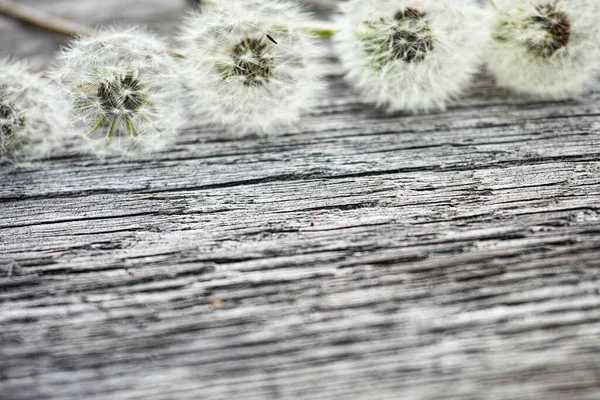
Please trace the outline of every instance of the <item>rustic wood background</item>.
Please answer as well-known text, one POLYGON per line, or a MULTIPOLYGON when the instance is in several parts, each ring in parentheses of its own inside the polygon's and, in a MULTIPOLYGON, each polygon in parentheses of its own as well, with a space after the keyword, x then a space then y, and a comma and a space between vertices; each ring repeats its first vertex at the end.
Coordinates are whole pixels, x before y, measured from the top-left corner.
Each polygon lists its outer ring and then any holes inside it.
MULTIPOLYGON (((18 171, 2 170, 0 183, 0 399, 491 399, 600 399, 600 90, 577 101, 531 101, 494 88, 492 80, 483 74, 466 97, 441 113, 387 116, 364 104, 343 81, 339 66, 333 63, 328 76, 329 94, 302 125, 272 138, 229 137, 220 130, 194 120, 169 149, 154 159, 100 161, 66 152, 18 171)), ((83 23, 146 23, 166 36, 173 32, 186 6, 184 1, 142 0, 30 0, 22 2, 83 23)), ((64 39, 0 18, 0 52, 28 58, 34 67, 46 66, 64 39)))

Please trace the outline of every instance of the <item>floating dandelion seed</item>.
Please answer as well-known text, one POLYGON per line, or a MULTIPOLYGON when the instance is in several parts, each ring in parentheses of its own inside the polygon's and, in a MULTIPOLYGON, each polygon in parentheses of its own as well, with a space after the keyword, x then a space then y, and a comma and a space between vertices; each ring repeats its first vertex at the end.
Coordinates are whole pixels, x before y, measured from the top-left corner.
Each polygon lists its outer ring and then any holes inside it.
POLYGON ((69 133, 66 115, 67 104, 62 96, 60 89, 47 80, 28 72, 27 67, 25 63, 2 60, 0 64, 0 163, 8 161, 18 162, 32 158, 47 156, 60 145, 61 141, 67 137, 69 133))
POLYGON ((334 38, 344 67, 348 70, 347 80, 357 88, 366 100, 386 107, 390 111, 406 110, 423 111, 444 107, 448 100, 460 94, 471 81, 473 75, 478 71, 482 46, 487 37, 487 32, 481 18, 481 10, 473 0, 352 0, 340 6, 342 13, 337 21, 340 31, 334 38))
POLYGON ((492 36, 485 53, 488 69, 496 78, 499 85, 518 91, 550 98, 559 98, 583 92, 600 68, 600 4, 595 0, 495 0, 486 9, 492 29, 492 36))
POLYGON ((59 55, 59 65, 52 76, 64 85, 68 92, 74 109, 74 116, 86 132, 84 143, 93 152, 100 155, 112 149, 126 155, 141 152, 158 151, 173 139, 182 120, 180 102, 182 91, 178 67, 174 59, 169 55, 165 45, 143 30, 138 28, 123 32, 101 32, 90 37, 77 39, 59 55))
POLYGON ((286 2, 220 0, 217 4, 204 4, 201 13, 192 13, 185 23, 179 38, 189 71, 188 75, 197 99, 197 108, 205 112, 212 121, 221 124, 237 133, 255 132, 260 133, 272 133, 277 129, 297 122, 302 112, 311 109, 322 86, 320 60, 323 54, 311 34, 299 28, 309 18, 293 4, 286 2))

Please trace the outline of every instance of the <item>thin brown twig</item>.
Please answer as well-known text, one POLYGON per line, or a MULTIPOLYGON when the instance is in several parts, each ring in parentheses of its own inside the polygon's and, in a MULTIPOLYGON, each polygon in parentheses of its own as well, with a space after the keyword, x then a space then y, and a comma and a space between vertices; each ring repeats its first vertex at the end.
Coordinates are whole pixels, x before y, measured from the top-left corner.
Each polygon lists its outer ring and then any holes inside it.
MULTIPOLYGON (((31 7, 20 5, 10 0, 0 0, 0 14, 30 25, 39 28, 68 37, 84 37, 91 36, 92 32, 89 28, 74 22, 47 14, 47 13, 39 11, 31 7)), ((166 50, 175 57, 182 57, 178 50, 169 48, 166 50)))
MULTIPOLYGON (((51 15, 28 6, 18 4, 11 0, 0 0, 0 14, 30 25, 42 29, 69 37, 87 36, 91 36, 92 32, 89 28, 75 22, 57 17, 51 15)), ((315 25, 307 30, 318 36, 328 38, 334 35, 335 30, 328 25, 320 26, 315 25)), ((183 57, 177 49, 167 48, 167 51, 175 57, 183 57)), ((275 40, 266 35, 273 41, 275 40)))
POLYGON ((87 27, 71 21, 52 16, 28 6, 18 4, 10 0, 0 0, 0 14, 30 25, 69 37, 82 36, 88 36, 92 33, 87 27))

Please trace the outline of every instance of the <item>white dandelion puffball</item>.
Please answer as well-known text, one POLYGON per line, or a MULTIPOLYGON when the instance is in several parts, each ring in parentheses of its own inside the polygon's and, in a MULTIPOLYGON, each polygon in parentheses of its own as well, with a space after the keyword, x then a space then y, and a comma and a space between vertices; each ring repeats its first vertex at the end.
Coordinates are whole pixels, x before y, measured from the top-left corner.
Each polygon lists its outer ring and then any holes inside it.
POLYGON ((486 47, 485 55, 488 69, 496 78, 499 85, 521 92, 549 98, 559 98, 583 92, 596 74, 600 66, 600 2, 596 0, 494 0, 486 9, 492 28, 491 39, 486 47))
POLYGON ((0 60, 0 163, 7 162, 17 162, 34 158, 48 156, 60 145, 62 139, 66 138, 70 132, 67 117, 67 103, 62 95, 62 91, 50 81, 28 71, 25 63, 6 60, 0 60))
POLYGON ((470 83, 474 74, 479 70, 482 48, 487 38, 487 30, 482 18, 482 9, 472 0, 352 0, 340 6, 342 13, 337 20, 339 31, 334 38, 343 65, 347 70, 347 80, 358 89, 364 100, 386 108, 391 112, 402 110, 425 111, 444 108, 447 101, 458 96, 470 83))
POLYGON ((222 125, 236 133, 271 133, 298 121, 301 113, 312 108, 322 87, 320 62, 323 53, 313 35, 301 27, 309 18, 298 7, 288 2, 248 0, 221 0, 203 5, 200 12, 191 14, 187 19, 178 38, 191 73, 187 73, 197 97, 196 108, 207 115, 211 121, 222 125))
POLYGON ((113 150, 126 156, 141 152, 157 151, 173 140, 183 119, 180 102, 182 95, 181 75, 178 65, 163 43, 139 27, 123 32, 110 31, 96 33, 90 37, 76 39, 58 55, 58 66, 54 69, 53 77, 65 87, 73 107, 73 116, 84 132, 84 147, 97 155, 104 155, 113 150))

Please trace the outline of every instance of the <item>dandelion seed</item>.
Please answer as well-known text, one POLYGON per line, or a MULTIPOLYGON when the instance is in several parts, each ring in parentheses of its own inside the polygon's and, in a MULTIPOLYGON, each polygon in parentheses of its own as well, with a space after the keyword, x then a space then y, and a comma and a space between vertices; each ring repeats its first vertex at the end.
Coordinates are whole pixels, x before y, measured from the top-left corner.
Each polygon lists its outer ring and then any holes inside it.
POLYGON ((191 14, 182 30, 179 39, 190 73, 191 86, 196 94, 196 107, 207 115, 209 119, 239 133, 255 132, 260 133, 274 133, 277 129, 297 122, 301 113, 312 108, 322 87, 320 61, 323 53, 311 34, 299 28, 309 17, 289 2, 219 0, 218 4, 205 4, 200 13, 191 14))
POLYGON ((581 93, 586 90, 600 66, 600 4, 595 0, 494 0, 494 4, 486 9, 493 33, 485 52, 487 68, 496 78, 499 85, 521 92, 549 98, 559 98, 581 93))
POLYGON ((102 155, 113 150, 125 155, 160 150, 173 140, 182 121, 182 87, 179 67, 174 59, 168 53, 165 45, 139 27, 123 32, 100 32, 89 38, 81 38, 72 42, 71 46, 58 56, 59 64, 52 75, 65 86, 74 109, 73 117, 85 132, 84 145, 95 154, 102 155))
POLYGON ((34 158, 47 156, 58 148, 62 140, 66 138, 69 132, 66 114, 67 105, 63 98, 60 89, 47 80, 28 72, 26 64, 21 62, 13 62, 3 59, 0 63, 0 163, 7 162, 19 162, 34 158))
POLYGON ((446 102, 460 94, 471 81, 479 67, 481 51, 487 32, 481 18, 481 11, 474 1, 463 0, 352 0, 340 6, 342 12, 337 21, 340 32, 334 38, 342 62, 347 71, 347 80, 359 90, 365 100, 386 107, 390 111, 406 110, 423 111, 445 107, 446 102))

